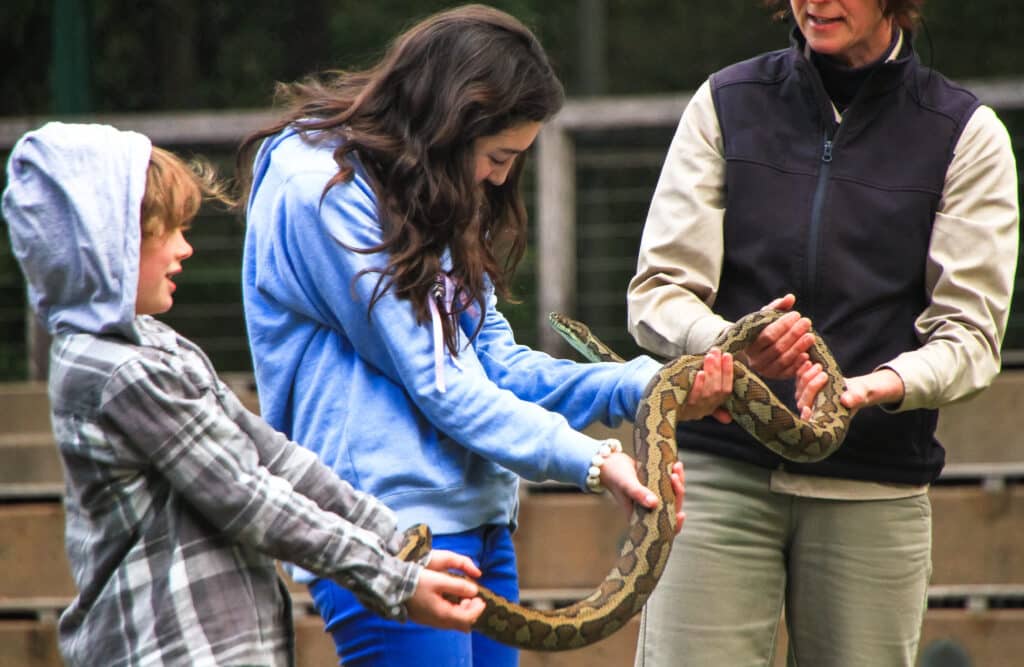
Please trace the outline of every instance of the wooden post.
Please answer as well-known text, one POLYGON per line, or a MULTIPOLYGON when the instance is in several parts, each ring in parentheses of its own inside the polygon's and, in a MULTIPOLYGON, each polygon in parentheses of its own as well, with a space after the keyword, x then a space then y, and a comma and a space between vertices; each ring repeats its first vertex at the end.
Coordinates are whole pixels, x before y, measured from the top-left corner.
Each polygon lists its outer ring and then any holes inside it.
POLYGON ((604 95, 607 91, 607 64, 606 60, 607 44, 607 0, 578 0, 577 8, 578 18, 578 52, 580 76, 579 87, 582 94, 587 96, 604 95))
POLYGON ((48 376, 49 348, 51 339, 44 325, 35 315, 30 306, 26 302, 26 333, 27 367, 28 379, 34 381, 45 381, 48 376))
POLYGON ((57 114, 77 114, 91 111, 91 27, 92 5, 91 0, 53 0, 53 69, 52 88, 53 112, 57 114))
POLYGON ((537 196, 538 223, 537 234, 538 281, 537 286, 537 318, 539 348, 551 354, 564 355, 569 348, 548 324, 548 314, 553 311, 573 313, 576 283, 575 184, 573 149, 569 135, 558 123, 556 118, 542 129, 538 141, 537 196))

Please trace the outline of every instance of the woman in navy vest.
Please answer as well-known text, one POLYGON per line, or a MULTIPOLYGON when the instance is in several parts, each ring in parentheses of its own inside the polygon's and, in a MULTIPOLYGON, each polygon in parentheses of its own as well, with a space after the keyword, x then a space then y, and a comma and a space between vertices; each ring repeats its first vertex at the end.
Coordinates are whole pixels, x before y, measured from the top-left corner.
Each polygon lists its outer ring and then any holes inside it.
POLYGON ((934 436, 938 407, 973 395, 989 385, 998 371, 1017 258, 1019 215, 1014 157, 1005 127, 975 96, 919 62, 911 42, 923 0, 776 0, 770 3, 794 21, 790 47, 738 63, 713 74, 691 98, 674 137, 646 221, 638 267, 629 289, 629 327, 640 346, 664 356, 703 352, 728 323, 767 303, 794 311, 759 338, 744 359, 764 376, 783 381, 797 408, 807 410, 827 378, 806 360, 811 320, 847 375, 843 403, 856 411, 847 440, 839 452, 817 464, 795 464, 777 457, 735 426, 706 419, 681 425, 679 441, 688 479, 686 535, 678 539, 665 574, 644 614, 637 665, 770 665, 780 616, 785 611, 791 657, 802 665, 914 665, 931 569, 931 525, 928 486, 942 471, 945 452, 934 436))

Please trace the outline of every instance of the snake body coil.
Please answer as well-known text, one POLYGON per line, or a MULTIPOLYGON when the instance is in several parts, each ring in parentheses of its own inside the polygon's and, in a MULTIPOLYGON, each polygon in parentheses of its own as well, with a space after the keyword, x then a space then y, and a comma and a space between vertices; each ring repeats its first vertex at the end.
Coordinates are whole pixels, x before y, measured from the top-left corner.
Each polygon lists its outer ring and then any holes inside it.
MULTIPOLYGON (((703 356, 685 355, 665 364, 648 384, 638 408, 634 424, 634 453, 640 482, 654 491, 661 501, 655 510, 635 506, 629 521, 629 530, 615 565, 598 588, 581 601, 549 611, 526 608, 480 586, 480 594, 487 606, 473 628, 499 642, 525 649, 551 651, 579 648, 605 638, 625 625, 643 607, 665 568, 675 534, 674 496, 669 472, 676 459, 676 425, 696 372, 703 367, 703 356)), ((784 458, 802 463, 822 460, 841 446, 852 415, 838 401, 844 385, 840 368, 818 336, 809 354, 812 362, 820 363, 830 379, 819 395, 812 418, 804 422, 779 401, 763 381, 741 363, 734 362, 734 390, 725 404, 735 421, 761 443, 784 458)), ((585 357, 592 361, 622 361, 582 324, 553 313, 550 322, 585 357)), ((758 311, 741 319, 714 342, 725 352, 741 352, 764 328, 785 314, 779 311, 758 311)), ((430 549, 429 529, 421 525, 409 529, 401 557, 413 560, 430 549)))

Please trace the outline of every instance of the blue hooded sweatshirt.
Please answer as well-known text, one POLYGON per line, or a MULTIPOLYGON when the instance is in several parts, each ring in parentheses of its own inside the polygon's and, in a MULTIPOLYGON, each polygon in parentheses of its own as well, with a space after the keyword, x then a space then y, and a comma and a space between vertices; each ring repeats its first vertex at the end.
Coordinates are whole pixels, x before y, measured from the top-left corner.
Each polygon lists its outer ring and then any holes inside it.
POLYGON ((311 143, 289 128, 263 142, 254 162, 243 265, 244 306, 263 416, 274 426, 311 449, 343 479, 381 499, 397 513, 400 527, 424 521, 437 533, 455 533, 487 524, 515 525, 519 476, 532 480, 555 480, 582 486, 600 442, 577 430, 599 420, 613 426, 633 416, 644 389, 661 365, 646 356, 624 363, 581 364, 552 357, 516 343, 509 324, 497 309, 493 288, 486 294, 486 311, 461 314, 461 349, 456 359, 445 352, 437 365, 431 323, 418 323, 411 304, 389 292, 368 312, 367 306, 380 273, 358 274, 363 270, 384 268, 385 255, 350 251, 376 245, 383 239, 375 193, 358 162, 353 178, 324 192, 325 185, 337 172, 332 142, 311 143), (484 323, 477 338, 468 341, 481 315, 484 323))

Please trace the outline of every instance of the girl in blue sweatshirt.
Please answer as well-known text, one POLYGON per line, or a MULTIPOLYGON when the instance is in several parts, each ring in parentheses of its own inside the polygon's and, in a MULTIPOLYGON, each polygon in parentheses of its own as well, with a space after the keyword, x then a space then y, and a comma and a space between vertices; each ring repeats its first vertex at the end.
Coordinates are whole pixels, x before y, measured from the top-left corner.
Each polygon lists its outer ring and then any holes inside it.
MULTIPOLYGON (((514 18, 484 6, 466 6, 430 17, 398 38, 380 63, 370 69, 284 87, 289 110, 279 122, 247 138, 239 154, 240 171, 250 179, 243 272, 244 306, 263 415, 276 427, 313 449, 340 477, 383 500, 397 513, 400 528, 423 521, 435 532, 435 546, 471 556, 483 572, 480 583, 515 601, 519 595, 511 533, 516 521, 519 478, 560 481, 595 490, 606 487, 625 505, 656 506, 657 497, 638 482, 633 459, 578 430, 597 420, 611 425, 632 418, 644 389, 661 364, 645 356, 623 364, 577 364, 520 346, 496 305, 524 251, 526 218, 518 187, 525 154, 545 121, 563 104, 563 90, 536 38, 514 18)), ((292 575, 309 586, 345 665, 516 665, 517 652, 483 637, 396 623, 374 615, 342 587, 296 568, 292 575)), ((687 419, 715 413, 731 387, 731 358, 711 351, 685 410, 687 419)), ((674 482, 681 526, 682 468, 677 465, 674 482)))

